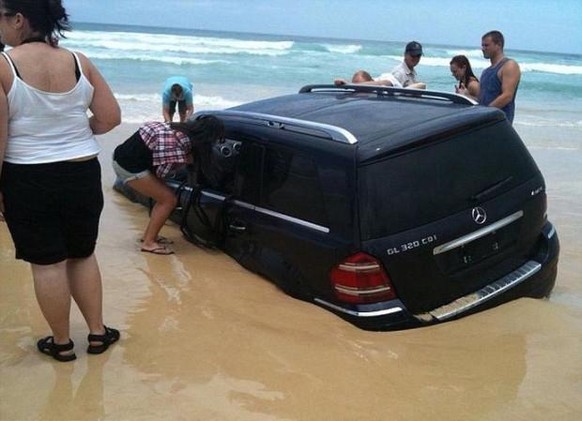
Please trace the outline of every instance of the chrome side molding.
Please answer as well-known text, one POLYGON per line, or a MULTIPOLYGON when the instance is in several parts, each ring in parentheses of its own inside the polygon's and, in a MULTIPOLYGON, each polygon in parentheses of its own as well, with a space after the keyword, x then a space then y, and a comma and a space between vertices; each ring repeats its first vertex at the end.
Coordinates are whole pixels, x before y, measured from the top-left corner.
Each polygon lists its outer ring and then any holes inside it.
MULTIPOLYGON (((304 220, 257 206, 240 200, 233 200, 232 203, 240 207, 251 210, 282 220, 327 234, 330 232, 330 228, 304 220)), ((218 201, 222 201, 227 200, 225 196, 202 190, 200 194, 218 201)), ((192 188, 187 186, 184 190, 191 192, 192 188)))

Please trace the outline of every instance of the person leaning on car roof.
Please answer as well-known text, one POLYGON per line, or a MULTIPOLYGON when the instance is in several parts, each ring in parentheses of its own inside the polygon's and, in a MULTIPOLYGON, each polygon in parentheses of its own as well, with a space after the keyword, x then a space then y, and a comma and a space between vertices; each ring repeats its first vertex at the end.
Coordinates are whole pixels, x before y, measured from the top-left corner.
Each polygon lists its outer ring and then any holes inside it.
MULTIPOLYGON (((378 78, 368 80, 359 78, 361 75, 368 72, 361 70, 355 73, 352 79, 352 84, 361 84, 388 86, 399 88, 426 89, 426 84, 416 80, 417 74, 414 68, 418 64, 423 53, 421 44, 415 41, 411 41, 406 45, 405 50, 404 58, 403 62, 393 68, 391 72, 382 74, 378 78)), ((349 83, 344 79, 334 79, 334 85, 340 86, 349 83)))
POLYGON ((405 46, 404 58, 403 62, 393 68, 391 72, 392 74, 399 82, 404 87, 413 87, 410 85, 414 85, 415 88, 423 89, 427 86, 417 80, 417 74, 414 68, 418 65, 423 54, 423 50, 421 44, 415 41, 411 41, 405 46))

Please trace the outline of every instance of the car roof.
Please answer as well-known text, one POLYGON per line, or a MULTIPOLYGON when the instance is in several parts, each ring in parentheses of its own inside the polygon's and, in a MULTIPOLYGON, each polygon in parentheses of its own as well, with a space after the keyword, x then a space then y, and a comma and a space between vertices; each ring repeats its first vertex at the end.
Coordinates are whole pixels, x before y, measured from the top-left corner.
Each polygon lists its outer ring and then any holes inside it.
POLYGON ((356 85, 349 85, 339 88, 332 85, 305 86, 299 93, 252 102, 228 109, 230 110, 258 115, 262 114, 338 127, 351 133, 356 140, 361 161, 393 151, 422 140, 448 134, 478 125, 503 120, 505 115, 500 111, 491 107, 478 106, 475 102, 458 95, 441 92, 356 85))

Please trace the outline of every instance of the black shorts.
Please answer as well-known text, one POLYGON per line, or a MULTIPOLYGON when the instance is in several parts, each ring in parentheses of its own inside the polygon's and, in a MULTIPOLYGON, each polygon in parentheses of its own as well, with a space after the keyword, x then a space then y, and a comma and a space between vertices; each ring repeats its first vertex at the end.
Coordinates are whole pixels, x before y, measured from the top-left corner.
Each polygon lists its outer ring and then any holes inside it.
POLYGON ((170 100, 169 107, 169 111, 170 115, 174 114, 176 110, 176 102, 178 105, 179 114, 184 114, 186 111, 186 101, 184 100, 177 100, 179 101, 174 100, 170 100))
POLYGON ((97 158, 86 161, 78 162, 62 162, 28 165, 18 165, 4 162, 0 186, 4 199, 5 210, 4 215, 16 249, 16 258, 40 265, 54 264, 69 258, 84 258, 92 255, 96 244, 100 215, 103 208, 103 195, 101 183, 101 169, 97 158))

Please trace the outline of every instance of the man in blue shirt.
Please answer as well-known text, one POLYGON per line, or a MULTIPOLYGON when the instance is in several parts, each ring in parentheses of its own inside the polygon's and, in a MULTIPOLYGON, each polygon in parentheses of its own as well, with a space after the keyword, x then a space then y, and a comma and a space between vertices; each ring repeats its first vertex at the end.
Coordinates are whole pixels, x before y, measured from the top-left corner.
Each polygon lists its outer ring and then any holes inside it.
POLYGON ((521 76, 521 72, 519 66, 515 60, 505 57, 503 49, 504 47, 504 38, 500 31, 490 31, 483 36, 481 45, 484 58, 490 59, 491 66, 483 70, 480 81, 480 86, 479 103, 483 105, 496 107, 504 111, 509 122, 513 122, 515 110, 515 99, 521 76))
POLYGON ((176 109, 177 104, 180 118, 180 122, 183 122, 191 116, 194 112, 193 101, 192 83, 185 77, 179 76, 175 76, 167 79, 164 85, 162 96, 163 114, 164 122, 172 122, 176 109))

